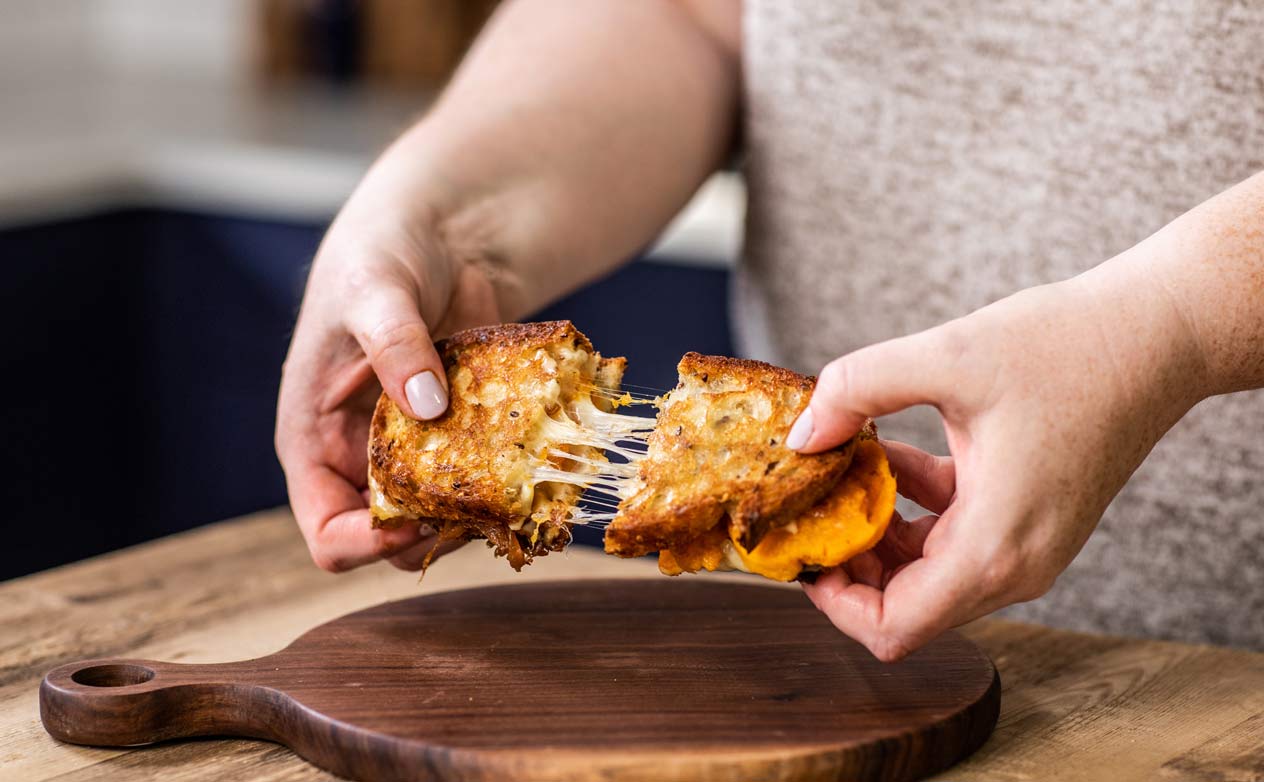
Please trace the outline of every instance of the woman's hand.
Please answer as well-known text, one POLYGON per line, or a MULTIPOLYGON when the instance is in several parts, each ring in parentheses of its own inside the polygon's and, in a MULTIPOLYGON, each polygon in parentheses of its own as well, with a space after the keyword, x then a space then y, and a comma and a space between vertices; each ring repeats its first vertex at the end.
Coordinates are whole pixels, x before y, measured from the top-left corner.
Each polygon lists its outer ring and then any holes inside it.
POLYGON ((421 419, 435 417, 446 407, 445 377, 430 339, 464 327, 522 317, 626 261, 656 236, 710 174, 729 156, 737 118, 740 6, 670 2, 598 3, 523 0, 502 4, 434 107, 381 157, 338 217, 318 252, 283 375, 276 440, 295 514, 317 564, 339 571, 385 556, 401 567, 416 568, 431 544, 414 529, 372 530, 362 491, 366 481, 366 438, 377 379, 402 410, 421 419))
POLYGON ((435 418, 447 408, 446 374, 431 340, 458 329, 500 321, 492 284, 476 265, 461 262, 441 241, 438 221, 424 214, 385 220, 407 200, 378 196, 370 178, 334 222, 316 257, 282 376, 275 445, 286 476, 291 505, 315 563, 336 573, 385 557, 402 569, 417 570, 435 543, 432 533, 410 526, 392 530, 372 528, 366 497, 368 422, 378 395, 383 389, 405 413, 419 419, 435 418))
POLYGON ((1075 279, 1025 291, 943 326, 859 350, 825 366, 810 405, 793 428, 787 444, 809 453, 830 448, 852 436, 865 420, 919 404, 935 405, 944 421, 951 457, 935 457, 907 444, 885 443, 901 493, 933 513, 910 523, 896 517, 877 548, 822 576, 804 591, 838 628, 887 661, 899 659, 946 630, 1013 603, 1034 599, 1047 592, 1093 531, 1108 504, 1165 431, 1201 397, 1202 366, 1191 331, 1161 285, 1147 277, 1146 264, 1121 257, 1075 279))

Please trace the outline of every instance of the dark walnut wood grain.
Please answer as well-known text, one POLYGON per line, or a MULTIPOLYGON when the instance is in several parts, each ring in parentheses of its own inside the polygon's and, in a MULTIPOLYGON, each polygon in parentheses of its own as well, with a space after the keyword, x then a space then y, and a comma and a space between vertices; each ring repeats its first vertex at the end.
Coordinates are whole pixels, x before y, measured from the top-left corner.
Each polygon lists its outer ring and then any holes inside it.
POLYGON ((46 675, 39 692, 44 727, 57 739, 80 744, 126 746, 192 736, 249 736, 281 742, 322 768, 357 779, 780 779, 906 780, 918 778, 950 766, 983 743, 997 722, 1000 682, 988 656, 959 635, 949 634, 898 664, 884 665, 835 630, 797 591, 700 580, 657 579, 530 583, 447 592, 384 604, 343 617, 311 630, 279 653, 249 661, 216 665, 189 665, 139 660, 93 660, 61 666, 46 675))

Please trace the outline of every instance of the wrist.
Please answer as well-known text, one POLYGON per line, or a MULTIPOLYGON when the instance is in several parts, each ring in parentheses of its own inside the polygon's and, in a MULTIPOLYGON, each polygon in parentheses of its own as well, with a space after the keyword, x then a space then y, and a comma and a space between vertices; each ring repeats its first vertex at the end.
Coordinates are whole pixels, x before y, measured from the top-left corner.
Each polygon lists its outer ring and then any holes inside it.
POLYGON ((1198 345, 1204 372, 1206 396, 1264 387, 1264 351, 1259 347, 1264 341, 1264 230, 1264 174, 1259 174, 1187 212, 1146 242, 1157 246, 1155 275, 1169 292, 1198 345))
POLYGON ((500 247, 491 201, 480 202, 457 193, 440 168, 429 164, 409 133, 379 158, 343 206, 323 241, 319 256, 329 258, 329 266, 341 266, 352 276, 402 275, 416 292, 420 309, 427 322, 437 322, 447 313, 463 281, 467 282, 473 273, 486 279, 493 292, 497 310, 507 315, 524 314, 522 286, 500 247))
POLYGON ((1151 412, 1157 434, 1164 432, 1202 399, 1215 393, 1201 344, 1180 299, 1173 294, 1170 281, 1161 271, 1167 250, 1151 240, 1147 241, 1069 281, 1088 295, 1088 316, 1101 336, 1102 349, 1108 353, 1130 404, 1143 406, 1151 412))

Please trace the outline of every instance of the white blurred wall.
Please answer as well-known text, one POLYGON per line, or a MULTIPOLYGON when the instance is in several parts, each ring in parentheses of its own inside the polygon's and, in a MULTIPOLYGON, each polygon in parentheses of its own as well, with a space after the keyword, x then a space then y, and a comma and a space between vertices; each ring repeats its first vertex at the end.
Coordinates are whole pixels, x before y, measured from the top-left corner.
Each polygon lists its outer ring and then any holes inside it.
POLYGON ((234 79, 246 77, 250 65, 254 10, 250 0, 88 0, 94 19, 91 32, 105 61, 113 67, 191 71, 200 76, 234 79))
POLYGON ((94 77, 142 71, 170 76, 232 81, 246 76, 249 71, 253 30, 251 0, 0 0, 0 84, 36 88, 42 79, 54 82, 79 73, 94 77))
POLYGON ((91 28, 94 20, 93 4, 84 0, 0 0, 0 78, 6 86, 25 83, 36 77, 54 78, 61 72, 80 72, 99 63, 97 48, 91 28))

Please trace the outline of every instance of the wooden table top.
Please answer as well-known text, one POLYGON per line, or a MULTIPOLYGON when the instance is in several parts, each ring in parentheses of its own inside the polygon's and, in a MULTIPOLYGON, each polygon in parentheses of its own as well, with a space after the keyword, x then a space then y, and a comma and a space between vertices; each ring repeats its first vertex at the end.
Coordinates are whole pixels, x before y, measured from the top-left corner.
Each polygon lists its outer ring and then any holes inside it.
MULTIPOLYGON (((581 547, 540 559, 517 575, 480 545, 470 545, 436 565, 419 586, 416 577, 382 564, 335 577, 313 567, 289 513, 278 510, 203 528, 105 556, 0 584, 0 779, 42 780, 235 778, 271 781, 334 779, 278 745, 253 740, 196 740, 140 749, 99 749, 60 744, 44 733, 38 717, 37 689, 44 672, 61 663, 92 657, 120 656, 207 663, 251 658, 276 651, 309 628, 340 615, 387 600, 488 583, 584 577, 641 577, 658 572, 651 560, 621 561, 581 547)), ((1200 646, 1071 633, 999 620, 982 620, 963 629, 994 658, 1003 682, 1002 713, 995 734, 975 756, 939 777, 954 782, 977 780, 1264 780, 1264 654, 1200 646)))

